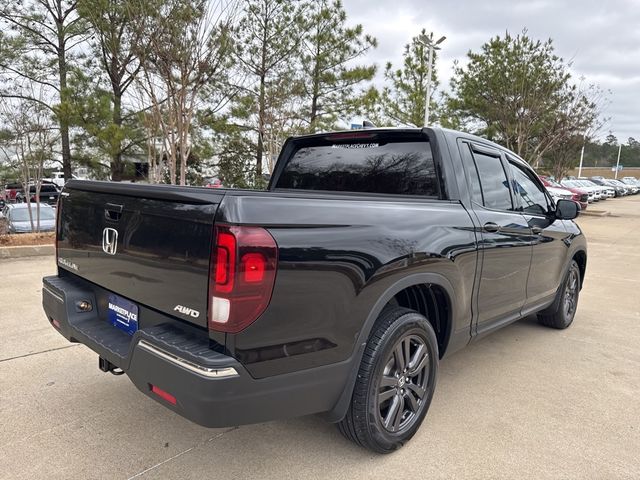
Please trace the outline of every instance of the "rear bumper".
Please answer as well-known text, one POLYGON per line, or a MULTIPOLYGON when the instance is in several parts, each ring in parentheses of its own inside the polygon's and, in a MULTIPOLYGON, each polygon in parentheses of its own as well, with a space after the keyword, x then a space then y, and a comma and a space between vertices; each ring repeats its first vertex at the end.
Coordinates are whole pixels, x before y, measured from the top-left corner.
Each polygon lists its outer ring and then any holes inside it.
POLYGON ((139 329, 132 337, 100 318, 93 291, 79 280, 54 276, 43 278, 43 306, 48 319, 59 333, 70 341, 84 344, 100 356, 124 371, 139 390, 189 420, 207 427, 224 427, 261 422, 281 418, 331 411, 340 398, 351 369, 351 361, 255 380, 238 361, 231 357, 211 349, 207 338, 181 329, 169 322, 139 329), (176 397, 175 405, 152 392, 153 385, 176 397), (96 307, 90 312, 78 312, 77 301, 90 301, 96 307))

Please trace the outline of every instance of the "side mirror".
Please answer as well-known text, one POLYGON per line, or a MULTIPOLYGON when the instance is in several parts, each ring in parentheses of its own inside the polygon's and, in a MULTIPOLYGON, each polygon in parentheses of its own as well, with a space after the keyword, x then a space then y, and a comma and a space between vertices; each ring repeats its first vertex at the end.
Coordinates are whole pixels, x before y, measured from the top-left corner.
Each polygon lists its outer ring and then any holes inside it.
POLYGON ((566 220, 571 220, 576 218, 579 214, 580 209, 579 204, 575 202, 570 200, 560 199, 556 202, 556 208, 555 215, 557 219, 566 220))

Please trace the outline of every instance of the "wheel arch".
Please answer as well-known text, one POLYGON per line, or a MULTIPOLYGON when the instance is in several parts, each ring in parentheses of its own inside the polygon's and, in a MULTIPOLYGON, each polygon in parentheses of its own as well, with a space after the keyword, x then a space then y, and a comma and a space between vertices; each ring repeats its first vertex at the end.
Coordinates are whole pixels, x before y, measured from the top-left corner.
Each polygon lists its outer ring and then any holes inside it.
MULTIPOLYGON (((439 354, 442 359, 451 338, 454 320, 454 288, 447 278, 437 273, 418 273, 403 277, 386 289, 371 308, 355 343, 356 351, 352 359, 353 364, 350 375, 341 396, 333 409, 325 415, 329 422, 338 422, 343 418, 349 405, 363 353, 369 337, 380 314, 387 305, 394 303, 401 292, 414 288, 428 287, 436 297, 440 294, 440 300, 446 302, 446 315, 446 325, 442 339, 442 349, 440 350, 440 338, 438 338, 439 354)), ((423 308, 430 308, 427 303, 422 303, 423 308)), ((429 316, 425 315, 431 321, 429 316)))
MULTIPOLYGON (((439 274, 433 273, 421 273, 407 276, 399 280, 389 287, 378 299, 371 309, 358 337, 358 344, 366 344, 377 319, 382 311, 388 304, 396 302, 400 305, 421 312, 432 324, 437 320, 430 317, 433 304, 443 302, 442 308, 435 312, 440 321, 440 329, 443 334, 442 343, 439 339, 440 358, 445 354, 451 335, 453 320, 453 305, 454 291, 453 287, 447 278, 439 274), (427 297, 410 297, 412 289, 417 296, 420 288, 429 292, 427 297), (409 296, 404 302, 400 301, 400 295, 406 292, 409 296)), ((434 324, 434 330, 438 330, 434 324)), ((427 294, 424 290, 422 294, 427 294)))
POLYGON ((576 261, 580 270, 580 287, 582 288, 583 282, 584 284, 584 279, 586 272, 587 259, 587 255, 586 250, 580 249, 573 253, 572 259, 576 261))

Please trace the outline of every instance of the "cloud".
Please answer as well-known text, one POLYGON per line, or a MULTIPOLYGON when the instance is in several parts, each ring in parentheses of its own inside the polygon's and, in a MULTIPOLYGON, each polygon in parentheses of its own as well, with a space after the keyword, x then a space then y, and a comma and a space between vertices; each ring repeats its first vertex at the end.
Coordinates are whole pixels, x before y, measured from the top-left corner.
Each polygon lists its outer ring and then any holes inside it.
POLYGON ((448 85, 455 59, 463 61, 469 50, 477 51, 491 36, 502 35, 507 31, 516 34, 526 28, 530 36, 544 40, 552 38, 558 54, 572 63, 572 71, 577 79, 583 75, 587 83, 598 83, 604 90, 611 90, 611 103, 605 115, 611 119, 604 131, 612 130, 619 138, 640 137, 640 0, 609 0, 605 2, 592 0, 493 0, 489 2, 470 0, 457 0, 453 2, 430 2, 410 0, 343 0, 351 22, 362 24, 366 32, 377 37, 379 48, 369 54, 367 60, 378 64, 380 72, 388 60, 399 65, 405 44, 423 28, 447 37, 437 65, 442 89, 448 85))

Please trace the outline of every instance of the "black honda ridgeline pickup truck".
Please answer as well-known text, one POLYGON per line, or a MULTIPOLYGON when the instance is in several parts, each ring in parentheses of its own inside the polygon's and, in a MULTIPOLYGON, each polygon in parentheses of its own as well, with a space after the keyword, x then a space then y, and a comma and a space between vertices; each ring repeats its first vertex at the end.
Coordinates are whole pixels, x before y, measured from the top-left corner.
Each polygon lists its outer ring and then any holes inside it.
POLYGON ((586 240, 574 222, 579 206, 570 200, 553 201, 534 172, 522 159, 494 143, 463 133, 433 128, 417 129, 374 129, 294 137, 285 142, 267 191, 253 191, 111 183, 71 180, 62 191, 57 229, 57 275, 43 278, 43 304, 48 320, 67 340, 83 343, 98 354, 102 371, 127 374, 138 389, 177 413, 203 426, 222 427, 323 412, 348 438, 376 452, 385 453, 401 447, 419 429, 433 397, 440 360, 484 335, 528 315, 537 314, 544 326, 568 328, 574 317, 586 266, 586 240))

